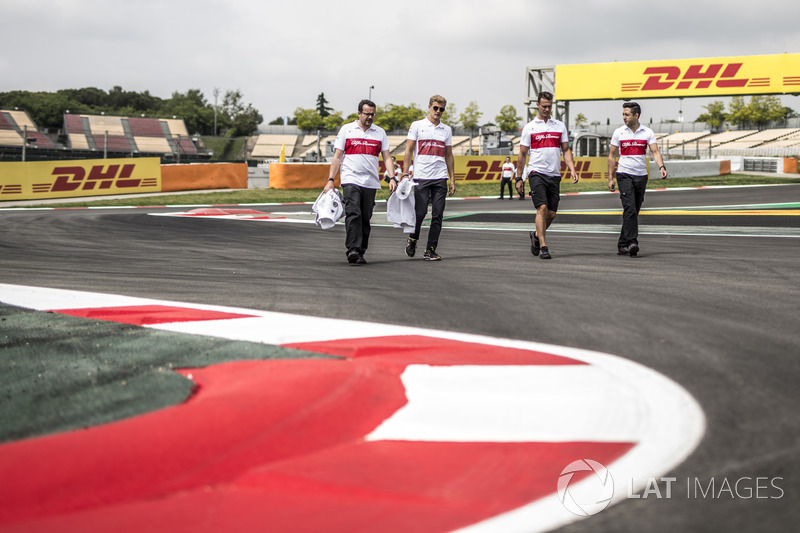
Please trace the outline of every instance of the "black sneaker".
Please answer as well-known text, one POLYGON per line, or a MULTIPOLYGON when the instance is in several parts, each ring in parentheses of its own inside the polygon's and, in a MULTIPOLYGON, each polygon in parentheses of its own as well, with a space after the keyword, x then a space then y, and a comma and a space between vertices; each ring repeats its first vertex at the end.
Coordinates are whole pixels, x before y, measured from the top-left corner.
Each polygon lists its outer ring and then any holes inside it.
POLYGON ((356 260, 355 264, 358 265, 362 265, 367 264, 367 262, 363 255, 364 254, 359 254, 356 260))
POLYGON ((550 253, 549 252, 548 247, 544 246, 540 248, 540 256, 539 254, 540 259, 551 259, 552 257, 550 253))
POLYGON ((540 253, 540 243, 538 237, 537 238, 534 230, 529 233, 531 241, 531 252, 534 256, 538 256, 540 253))
POLYGON ((627 246, 623 247, 619 247, 618 250, 617 255, 628 255, 629 251, 629 247, 627 246))
POLYGON ((416 249, 417 239, 414 239, 409 237, 407 243, 405 250, 405 254, 409 257, 414 257, 416 249))
POLYGON ((347 253, 347 257, 348 263, 352 264, 356 264, 360 254, 357 250, 349 250, 347 253))
POLYGON ((431 261, 439 261, 442 259, 441 256, 436 253, 434 248, 430 248, 426 249, 423 256, 424 260, 431 261))
POLYGON ((635 257, 637 256, 639 251, 639 247, 637 243, 634 243, 630 245, 629 249, 629 253, 630 257, 635 257))

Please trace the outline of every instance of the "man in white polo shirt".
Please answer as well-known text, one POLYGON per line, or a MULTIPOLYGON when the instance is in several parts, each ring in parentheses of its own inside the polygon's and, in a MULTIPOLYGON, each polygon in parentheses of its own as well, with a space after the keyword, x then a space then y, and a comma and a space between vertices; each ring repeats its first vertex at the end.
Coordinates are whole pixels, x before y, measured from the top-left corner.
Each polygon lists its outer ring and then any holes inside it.
POLYGON ((518 158, 516 184, 518 192, 524 194, 523 168, 530 184, 531 196, 536 209, 535 230, 530 232, 531 252, 542 259, 550 259, 551 255, 546 240, 546 232, 556 216, 560 197, 561 165, 562 154, 572 178, 572 183, 577 183, 578 179, 569 143, 567 128, 563 122, 552 118, 553 94, 544 91, 538 94, 537 103, 538 115, 523 128, 518 158), (529 154, 531 159, 526 164, 529 154))
POLYGON ((654 132, 649 128, 640 124, 641 106, 635 102, 624 102, 623 107, 623 121, 625 125, 615 130, 612 136, 608 160, 609 190, 613 192, 615 188, 615 177, 617 182, 623 209, 623 217, 621 233, 618 242, 618 255, 637 256, 639 252, 638 233, 638 215, 644 199, 648 177, 646 155, 648 146, 658 166, 662 180, 667 177, 667 171, 657 145, 654 132), (617 157, 620 161, 617 167, 617 157))
POLYGON ((368 245, 371 228, 370 224, 377 190, 381 188, 378 156, 382 155, 384 161, 388 163, 387 168, 390 190, 394 191, 398 183, 391 162, 388 137, 383 129, 373 124, 376 106, 371 100, 362 100, 358 106, 358 119, 341 127, 334 144, 335 152, 331 163, 328 181, 323 191, 325 193, 334 188, 335 177, 340 168, 345 214, 347 261, 353 265, 362 265, 367 263, 364 257, 368 245))
POLYGON ((409 129, 403 163, 405 171, 400 179, 408 179, 413 163, 416 222, 415 230, 408 239, 405 252, 408 257, 414 257, 423 221, 427 214, 429 202, 431 205, 431 222, 423 258, 429 261, 438 261, 442 258, 436 251, 442 226, 443 215, 447 195, 453 195, 455 191, 454 158, 452 150, 452 129, 440 120, 446 108, 446 99, 438 94, 429 99, 429 113, 426 118, 413 122, 409 129))

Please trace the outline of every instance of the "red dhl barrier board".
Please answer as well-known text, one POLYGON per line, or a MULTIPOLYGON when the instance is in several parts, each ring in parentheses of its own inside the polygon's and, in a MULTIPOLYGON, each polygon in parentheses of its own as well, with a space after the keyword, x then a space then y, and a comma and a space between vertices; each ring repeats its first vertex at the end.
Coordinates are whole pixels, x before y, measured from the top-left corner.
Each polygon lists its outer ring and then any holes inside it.
POLYGON ((800 54, 794 53, 786 54, 711 58, 565 65, 556 66, 556 76, 555 99, 562 101, 609 99, 636 99, 662 97, 677 98, 691 96, 728 96, 735 95, 800 93, 800 54))
POLYGON ((0 162, 0 201, 76 197, 155 192, 161 192, 161 167, 159 158, 120 159, 26 162, 0 162))
MULTIPOLYGON (((476 182, 501 181, 501 170, 506 156, 455 156, 455 173, 456 181, 476 182)), ((577 174, 581 180, 602 179, 608 180, 608 157, 576 157, 574 161, 577 174)), ((565 162, 562 159, 561 166, 562 178, 567 178, 569 173, 565 162)), ((517 164, 517 155, 511 157, 513 165, 517 164)))

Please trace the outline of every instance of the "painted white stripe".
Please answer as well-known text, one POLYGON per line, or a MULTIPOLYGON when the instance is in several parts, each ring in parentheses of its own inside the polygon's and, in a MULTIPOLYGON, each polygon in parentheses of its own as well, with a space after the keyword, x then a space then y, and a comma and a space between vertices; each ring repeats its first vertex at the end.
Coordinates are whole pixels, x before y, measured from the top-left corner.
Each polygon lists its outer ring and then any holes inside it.
POLYGON ((541 366, 490 366, 478 365, 433 367, 426 365, 410 365, 401 376, 409 402, 367 436, 367 440, 397 440, 453 442, 559 442, 580 441, 609 442, 637 442, 643 437, 638 387, 620 381, 601 368, 593 365, 541 366), (587 402, 588 397, 597 401, 587 402))
MULTIPOLYGON (((705 430, 705 418, 699 405, 683 388, 661 374, 632 361, 615 356, 568 347, 458 333, 352 321, 298 316, 253 310, 0 284, 0 302, 38 310, 156 304, 256 315, 256 318, 165 324, 156 328, 217 337, 275 344, 402 334, 426 335, 457 340, 538 351, 568 357, 588 364, 559 367, 482 366, 470 365, 443 367, 410 364, 402 378, 410 401, 369 435, 369 439, 458 440, 517 441, 527 439, 538 441, 580 440, 587 441, 620 440, 638 442, 630 451, 610 465, 606 465, 617 486, 612 502, 626 499, 628 482, 636 493, 645 487, 648 479, 665 475, 695 450, 705 430)), ((555 479, 552 494, 535 502, 460 530, 465 533, 505 533, 546 531, 580 519, 565 509, 558 499, 555 479)))
POLYGON ((409 335, 412 329, 400 326, 373 324, 366 328, 361 322, 344 320, 302 316, 280 313, 246 310, 239 311, 259 315, 258 317, 227 320, 218 320, 160 324, 149 326, 155 329, 191 334, 213 336, 232 340, 273 344, 284 344, 322 341, 338 339, 396 335, 409 335))

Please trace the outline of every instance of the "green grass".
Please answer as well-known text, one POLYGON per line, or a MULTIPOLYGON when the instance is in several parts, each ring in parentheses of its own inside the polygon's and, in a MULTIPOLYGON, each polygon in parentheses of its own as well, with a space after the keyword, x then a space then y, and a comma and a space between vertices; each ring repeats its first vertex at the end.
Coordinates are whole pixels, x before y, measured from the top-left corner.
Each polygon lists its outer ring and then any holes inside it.
MULTIPOLYGON (((120 197, 111 199, 65 203, 58 203, 59 207, 145 206, 164 205, 208 205, 313 202, 320 192, 322 188, 312 189, 284 190, 278 189, 259 189, 237 190, 209 193, 162 195, 143 197, 120 197)), ((800 183, 800 178, 787 178, 740 174, 733 174, 722 176, 658 180, 649 180, 648 189, 726 185, 744 185, 800 183)), ((456 196, 461 197, 493 196, 499 194, 499 182, 485 183, 471 183, 457 182, 456 196)), ((561 192, 607 191, 607 182, 603 180, 586 180, 573 185, 567 181, 562 181, 561 192)), ((389 196, 388 187, 384 187, 377 195, 377 199, 385 199, 389 196)), ((38 207, 52 207, 52 204, 43 205, 38 207)))

